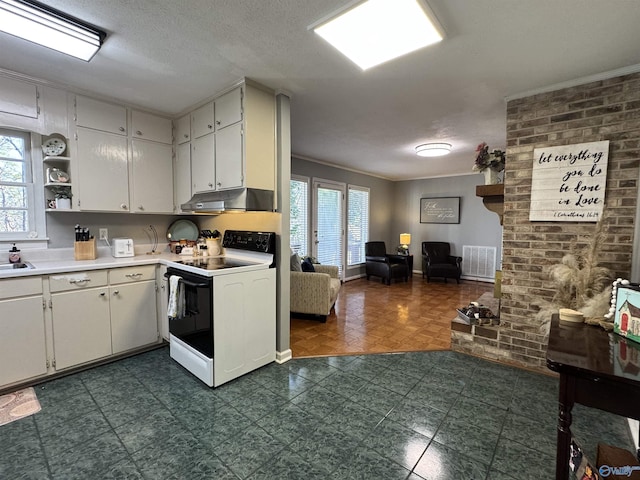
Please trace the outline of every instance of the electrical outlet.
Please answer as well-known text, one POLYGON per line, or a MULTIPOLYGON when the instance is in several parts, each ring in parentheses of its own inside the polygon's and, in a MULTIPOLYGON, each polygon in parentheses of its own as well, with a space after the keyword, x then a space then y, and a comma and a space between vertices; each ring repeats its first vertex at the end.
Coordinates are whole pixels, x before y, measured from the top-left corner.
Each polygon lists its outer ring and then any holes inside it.
POLYGON ((100 228, 99 231, 99 239, 102 240, 108 240, 108 229, 106 228, 100 228))

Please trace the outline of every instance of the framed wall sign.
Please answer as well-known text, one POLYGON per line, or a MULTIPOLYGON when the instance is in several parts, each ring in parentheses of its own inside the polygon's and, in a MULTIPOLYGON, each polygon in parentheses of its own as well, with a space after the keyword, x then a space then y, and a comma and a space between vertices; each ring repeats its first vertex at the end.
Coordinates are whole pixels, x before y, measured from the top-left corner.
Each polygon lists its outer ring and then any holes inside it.
POLYGON ((435 223, 456 224, 460 223, 460 197, 437 197, 433 198, 420 198, 420 223, 435 223))
POLYGON ((609 147, 609 140, 563 146, 535 148, 534 153, 531 190, 530 221, 596 222, 600 219, 604 207, 609 147))

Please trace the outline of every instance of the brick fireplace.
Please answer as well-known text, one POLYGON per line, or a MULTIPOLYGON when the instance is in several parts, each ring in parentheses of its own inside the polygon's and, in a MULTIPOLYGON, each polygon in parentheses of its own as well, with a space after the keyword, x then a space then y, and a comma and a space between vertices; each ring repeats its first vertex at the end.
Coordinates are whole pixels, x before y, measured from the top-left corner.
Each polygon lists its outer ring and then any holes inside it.
POLYGON ((594 231, 595 224, 584 222, 529 222, 531 182, 534 148, 610 140, 610 146, 605 198, 607 240, 601 252, 602 265, 612 270, 617 277, 630 278, 640 165, 640 74, 636 73, 512 100, 507 103, 507 155, 504 192, 501 323, 498 327, 478 327, 471 329, 452 328, 452 348, 487 358, 546 371, 545 357, 548 338, 548 326, 544 320, 535 320, 542 299, 551 300, 553 293, 543 268, 559 261, 568 251, 572 242, 585 243, 585 237, 594 231))

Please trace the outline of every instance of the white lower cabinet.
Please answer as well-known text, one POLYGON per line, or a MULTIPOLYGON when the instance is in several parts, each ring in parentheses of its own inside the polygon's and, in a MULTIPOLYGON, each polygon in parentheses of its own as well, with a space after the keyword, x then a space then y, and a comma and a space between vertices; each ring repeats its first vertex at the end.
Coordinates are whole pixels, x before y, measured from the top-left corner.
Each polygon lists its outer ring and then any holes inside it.
POLYGON ((155 280, 153 280, 110 287, 111 325, 111 337, 113 354, 119 353, 156 342, 158 338, 158 330, 156 304, 155 280))
POLYGON ((111 355, 111 334, 109 301, 106 271, 76 272, 49 276, 49 284, 53 339, 53 366, 59 370, 88 362, 111 355))
POLYGON ((0 281, 0 387, 13 383, 46 374, 47 366, 42 287, 42 279, 38 277, 24 279, 9 279, 0 281))
POLYGON ((254 370, 275 360, 276 344, 276 295, 275 268, 251 272, 216 276, 213 283, 214 297, 214 382, 216 386, 254 370))
POLYGON ((55 368, 59 370, 78 365, 111 355, 111 333, 108 288, 106 287, 88 288, 78 291, 71 291, 56 293, 51 295, 55 368))
POLYGON ((59 370, 155 343, 158 339, 158 328, 156 302, 155 264, 136 267, 130 267, 55 275, 49 277, 55 369, 59 370))

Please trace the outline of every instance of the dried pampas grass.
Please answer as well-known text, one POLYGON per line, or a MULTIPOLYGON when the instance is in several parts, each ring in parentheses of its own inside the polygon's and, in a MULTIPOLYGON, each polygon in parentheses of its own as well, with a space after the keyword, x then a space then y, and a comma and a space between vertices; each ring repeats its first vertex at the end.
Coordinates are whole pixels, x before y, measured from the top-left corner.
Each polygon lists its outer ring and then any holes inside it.
POLYGON ((582 312, 588 318, 600 321, 604 319, 604 315, 609 310, 611 295, 611 284, 614 274, 610 269, 599 265, 600 251, 607 237, 604 227, 604 216, 597 224, 594 232, 586 245, 579 247, 576 241, 572 243, 570 250, 558 264, 551 265, 545 269, 556 292, 551 302, 543 301, 540 310, 536 316, 541 325, 541 330, 548 328, 551 315, 561 308, 568 308, 582 312))

